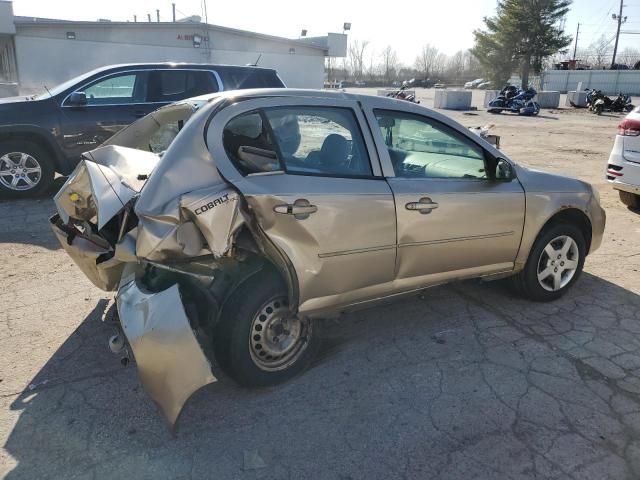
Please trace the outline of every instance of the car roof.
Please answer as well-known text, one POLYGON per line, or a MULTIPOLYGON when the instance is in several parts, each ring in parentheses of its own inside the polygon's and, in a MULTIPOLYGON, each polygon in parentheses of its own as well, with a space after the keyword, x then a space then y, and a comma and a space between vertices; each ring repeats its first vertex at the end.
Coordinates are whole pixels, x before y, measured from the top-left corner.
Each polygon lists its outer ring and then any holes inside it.
POLYGON ((130 69, 153 69, 157 68, 161 69, 168 68, 185 68, 206 69, 210 68, 223 69, 236 69, 251 70, 274 71, 274 69, 264 67, 249 65, 210 64, 206 63, 179 62, 156 62, 152 63, 129 63, 108 65, 96 69, 91 72, 96 73, 101 73, 109 70, 130 69))
POLYGON ((356 94, 339 91, 330 90, 310 89, 280 88, 263 88, 259 89, 252 89, 232 90, 204 95, 190 99, 196 101, 210 101, 210 100, 223 97, 237 99, 244 99, 262 97, 287 97, 310 98, 357 100, 373 97, 379 99, 386 99, 390 102, 395 102, 400 101, 396 99, 371 95, 356 94))

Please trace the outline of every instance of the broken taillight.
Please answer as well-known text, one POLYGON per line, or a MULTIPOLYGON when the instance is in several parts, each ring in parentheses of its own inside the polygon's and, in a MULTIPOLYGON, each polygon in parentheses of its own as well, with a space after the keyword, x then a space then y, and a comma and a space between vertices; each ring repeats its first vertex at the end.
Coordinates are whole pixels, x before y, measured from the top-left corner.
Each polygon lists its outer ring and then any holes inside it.
POLYGON ((618 125, 618 135, 625 136, 640 136, 640 120, 625 119, 618 125))

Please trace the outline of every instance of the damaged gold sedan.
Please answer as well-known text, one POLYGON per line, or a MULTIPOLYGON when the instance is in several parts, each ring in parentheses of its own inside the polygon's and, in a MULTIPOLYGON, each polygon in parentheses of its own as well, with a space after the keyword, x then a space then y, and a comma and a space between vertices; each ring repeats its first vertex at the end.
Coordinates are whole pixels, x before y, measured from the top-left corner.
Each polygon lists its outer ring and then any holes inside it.
POLYGON ((122 335, 110 341, 115 352, 133 351, 143 385, 172 426, 192 392, 216 380, 210 367, 213 360, 234 379, 243 385, 271 385, 285 380, 305 368, 318 350, 318 320, 450 281, 476 277, 495 279, 510 276, 522 295, 537 301, 556 300, 578 280, 586 255, 600 246, 606 218, 595 189, 582 181, 525 169, 451 119, 420 106, 392 99, 331 92, 290 90, 236 91, 193 99, 160 109, 123 130, 103 146, 87 154, 55 198, 58 212, 50 221, 58 240, 88 278, 102 290, 115 291, 122 335))

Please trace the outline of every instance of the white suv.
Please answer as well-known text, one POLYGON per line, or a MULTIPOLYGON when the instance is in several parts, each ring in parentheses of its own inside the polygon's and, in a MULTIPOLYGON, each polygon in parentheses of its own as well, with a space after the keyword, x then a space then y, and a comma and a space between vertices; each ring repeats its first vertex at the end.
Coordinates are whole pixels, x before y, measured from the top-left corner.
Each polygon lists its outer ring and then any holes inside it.
POLYGON ((633 208, 640 208, 640 105, 630 112, 627 116, 619 125, 613 148, 609 158, 606 173, 607 180, 613 184, 614 189, 619 191, 621 201, 626 205, 633 208))

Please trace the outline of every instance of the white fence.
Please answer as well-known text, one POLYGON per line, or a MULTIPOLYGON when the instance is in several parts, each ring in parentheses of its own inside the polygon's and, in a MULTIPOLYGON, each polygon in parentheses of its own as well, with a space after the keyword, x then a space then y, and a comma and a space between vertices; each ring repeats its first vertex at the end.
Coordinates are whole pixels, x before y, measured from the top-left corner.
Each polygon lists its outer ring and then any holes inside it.
POLYGON ((551 70, 541 73, 541 90, 552 90, 564 92, 576 90, 580 82, 582 82, 582 90, 587 88, 601 90, 608 95, 616 94, 620 92, 632 95, 640 95, 640 70, 551 70))

